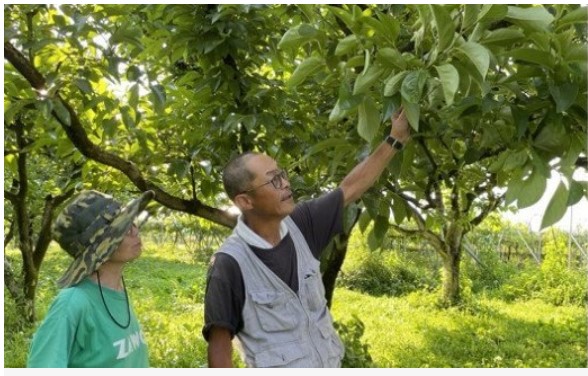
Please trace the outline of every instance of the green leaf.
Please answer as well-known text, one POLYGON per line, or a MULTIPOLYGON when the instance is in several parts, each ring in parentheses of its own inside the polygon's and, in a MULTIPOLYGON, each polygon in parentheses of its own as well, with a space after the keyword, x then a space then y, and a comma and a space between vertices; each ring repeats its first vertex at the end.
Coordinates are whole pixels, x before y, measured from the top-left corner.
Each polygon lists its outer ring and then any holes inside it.
POLYGON ((370 67, 371 63, 371 55, 369 50, 367 49, 365 49, 364 68, 363 72, 364 72, 370 67))
POLYGON ((405 71, 399 73, 387 80, 384 90, 384 96, 392 96, 396 94, 401 89, 402 85, 402 83, 409 72, 405 71))
POLYGON ((464 7, 464 14, 462 24, 463 29, 467 29, 474 25, 475 22, 477 21, 480 10, 480 5, 478 4, 465 4, 464 7))
POLYGON ((501 4, 486 4, 482 6, 482 8, 478 16, 478 23, 491 23, 495 22, 500 21, 507 15, 508 9, 507 5, 501 4))
POLYGON ((431 4, 429 6, 433 14, 435 22, 435 27, 437 31, 437 50, 442 51, 446 50, 451 44, 453 40, 455 34, 453 21, 448 13, 442 5, 436 5, 431 4))
POLYGON ((509 52, 510 57, 517 61, 526 62, 548 67, 553 67, 554 64, 552 56, 546 52, 531 48, 520 48, 509 52))
POLYGON ((396 40, 400 32, 400 23, 398 19, 394 15, 390 14, 378 13, 377 15, 379 19, 382 24, 385 31, 383 37, 393 45, 396 43, 396 40))
POLYGON ((278 49, 289 49, 294 50, 299 48, 303 44, 313 39, 319 32, 312 26, 308 24, 300 24, 290 29, 284 34, 282 38, 278 44, 278 49))
POLYGON ((54 113, 60 122, 61 122, 67 126, 71 126, 71 116, 69 112, 62 102, 61 99, 57 98, 53 100, 52 99, 53 109, 54 113))
POLYGON ((576 83, 567 82, 560 85, 556 85, 550 84, 549 89, 552 97, 556 103, 556 112, 561 113, 567 110, 576 100, 579 90, 579 85, 576 83))
POLYGON ((547 184, 547 178, 537 169, 533 169, 533 171, 529 177, 522 182, 522 188, 518 196, 517 205, 518 208, 521 209, 531 206, 538 202, 544 194, 547 184))
POLYGON ((85 94, 91 94, 93 91, 92 87, 88 80, 81 78, 76 78, 74 81, 75 85, 85 94))
POLYGON ((286 84, 286 88, 290 89, 294 88, 300 84, 309 76, 313 74, 319 70, 325 65, 324 61, 320 58, 315 56, 311 56, 302 62, 295 70, 290 78, 286 84))
POLYGON ((423 70, 411 71, 402 82, 401 92, 402 98, 408 102, 413 103, 419 103, 421 99, 423 90, 426 83, 428 77, 428 73, 423 70))
POLYGON ((578 62, 586 64, 588 56, 588 46, 584 44, 585 45, 574 46, 569 48, 562 52, 562 58, 567 62, 578 62))
POLYGON ((563 182, 560 183, 549 203, 543 216, 541 225, 540 229, 543 229, 552 225, 558 222, 562 218, 565 213, 567 209, 567 204, 568 200, 569 192, 567 188, 563 182))
POLYGON ((481 41, 484 45, 495 44, 499 44, 506 45, 513 44, 525 38, 524 34, 521 30, 513 28, 503 28, 488 32, 482 39, 481 41))
POLYGON ((63 39, 57 38, 45 38, 47 39, 43 39, 33 42, 35 43, 25 43, 23 44, 23 48, 30 49, 33 55, 34 55, 45 47, 49 45, 55 45, 60 44, 64 42, 63 39))
POLYGON ((351 29, 354 26, 355 22, 351 13, 337 6, 328 6, 329 10, 335 14, 339 19, 344 22, 347 27, 351 29))
POLYGON ((389 228, 389 220, 386 216, 378 215, 375 219, 374 221, 374 225, 373 230, 375 237, 379 240, 380 244, 383 239, 389 228))
POLYGON ((494 173, 499 172, 502 168, 506 159, 509 155, 510 153, 509 151, 505 151, 498 155, 492 163, 489 168, 489 171, 494 173))
POLYGON ((586 182, 582 182, 585 184, 583 184, 580 182, 573 180, 571 180, 569 197, 568 198, 567 207, 572 206, 576 204, 583 198, 586 182))
MULTIPOLYGON (((371 221, 371 218, 369 214, 368 210, 364 210, 360 215, 360 217, 358 223, 359 228, 362 233, 366 233, 365 232, 371 221)), ((366 197, 365 195, 362 197, 366 197)))
POLYGON ((557 27, 558 29, 562 27, 570 24, 579 23, 588 23, 588 10, 586 6, 582 6, 568 13, 557 21, 557 27))
POLYGON ((408 102, 403 99, 402 102, 402 106, 405 112, 410 125, 414 130, 418 132, 419 128, 420 113, 420 109, 419 104, 408 102))
POLYGON ((135 46, 142 50, 144 47, 141 41, 142 33, 142 29, 138 27, 125 25, 123 27, 116 29, 110 38, 110 44, 115 45, 122 43, 127 43, 135 46))
POLYGON ((394 198, 392 206, 392 210, 394 218, 394 222, 397 224, 403 223, 404 219, 408 217, 408 210, 405 203, 403 199, 402 199, 398 196, 394 195, 394 198))
POLYGON ((337 56, 341 56, 351 52, 354 52, 357 48, 359 44, 356 34, 352 34, 340 40, 335 50, 335 55, 337 56))
POLYGON ((536 6, 525 8, 513 6, 508 6, 507 18, 514 20, 534 21, 543 23, 547 25, 553 21, 554 17, 542 6, 536 6))
POLYGON ((435 66, 439 76, 443 89, 444 96, 446 101, 447 105, 452 105, 454 100, 455 93, 456 93, 459 86, 459 73, 453 65, 449 64, 445 64, 440 66, 435 66))
POLYGON ((345 148, 350 146, 349 142, 342 138, 329 138, 311 146, 306 152, 306 157, 308 157, 318 153, 321 153, 326 150, 330 149, 345 148))
POLYGON ((155 113, 161 113, 165 109, 166 103, 166 94, 165 89, 162 85, 156 84, 150 86, 151 90, 150 98, 154 107, 155 113))
POLYGON ((509 6, 507 15, 505 19, 509 20, 530 31, 542 31, 547 30, 549 26, 553 21, 554 17, 542 6, 534 6, 527 8, 509 6))
POLYGON ((391 66, 397 68, 401 70, 406 70, 406 61, 398 50, 388 47, 386 47, 378 50, 377 57, 379 62, 387 66, 391 66))
POLYGON ((123 123, 128 130, 133 130, 136 126, 135 122, 130 113, 130 108, 127 106, 125 106, 121 108, 121 112, 123 123))
POLYGON ((364 139, 368 142, 371 142, 377 133, 380 123, 380 115, 375 103, 369 96, 366 96, 362 104, 359 105, 358 110, 358 134, 364 139))
POLYGON ((340 100, 337 100, 336 104, 335 105, 331 111, 329 115, 329 122, 333 122, 335 123, 341 120, 345 117, 346 111, 342 110, 340 104, 340 100))
POLYGON ((394 42, 394 31, 386 27, 384 23, 377 19, 372 17, 363 17, 362 22, 366 25, 370 26, 375 32, 374 34, 381 37, 385 38, 389 41, 394 42))
POLYGON ((139 102, 139 88, 138 84, 134 84, 130 89, 128 92, 128 102, 131 107, 136 110, 137 107, 139 102))
POLYGON ((140 78, 141 74, 141 73, 140 69, 136 66, 135 65, 131 65, 127 70, 127 79, 130 81, 136 81, 140 78))
POLYGON ((521 178, 520 179, 520 174, 514 174, 512 178, 510 179, 505 196, 505 205, 509 205, 515 201, 516 201, 519 196, 522 189, 523 182, 521 178))
POLYGON ((474 65, 477 70, 484 79, 487 74, 490 62, 490 58, 488 50, 480 44, 472 42, 466 42, 457 48, 457 50, 463 53, 474 65))
MULTIPOLYGON (((22 100, 18 100, 9 102, 5 102, 5 106, 4 119, 5 124, 11 124, 16 116, 21 113, 24 107, 34 103, 37 101, 34 99, 24 99, 22 100)), ((6 127, 5 130, 6 132, 6 127)))
POLYGON ((384 69, 375 65, 373 65, 357 77, 354 86, 353 94, 355 95, 365 93, 370 87, 370 86, 378 80, 384 71, 384 69))
POLYGON ((533 146, 541 150, 554 153, 558 153, 567 150, 570 141, 569 136, 561 123, 561 119, 553 118, 543 127, 533 141, 533 146))
POLYGON ((528 159, 528 155, 526 150, 521 150, 519 151, 511 151, 506 159, 502 168, 505 171, 511 171, 517 168, 524 166, 528 159))

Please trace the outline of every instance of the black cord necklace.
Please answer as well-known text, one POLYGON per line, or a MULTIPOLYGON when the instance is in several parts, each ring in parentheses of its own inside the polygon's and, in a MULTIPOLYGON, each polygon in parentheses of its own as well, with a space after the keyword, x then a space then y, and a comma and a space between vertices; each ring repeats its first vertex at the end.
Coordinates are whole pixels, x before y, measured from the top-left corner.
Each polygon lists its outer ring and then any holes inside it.
POLYGON ((96 270, 99 288, 102 300, 107 312, 116 325, 123 329, 127 329, 129 327, 131 319, 130 308, 128 296, 126 288, 126 285, 124 281, 124 277, 121 276, 122 280, 122 283, 124 291, 126 303, 127 308, 128 320, 127 324, 125 325, 120 324, 113 316, 108 307, 105 300, 102 289, 99 272, 97 271, 96 270))

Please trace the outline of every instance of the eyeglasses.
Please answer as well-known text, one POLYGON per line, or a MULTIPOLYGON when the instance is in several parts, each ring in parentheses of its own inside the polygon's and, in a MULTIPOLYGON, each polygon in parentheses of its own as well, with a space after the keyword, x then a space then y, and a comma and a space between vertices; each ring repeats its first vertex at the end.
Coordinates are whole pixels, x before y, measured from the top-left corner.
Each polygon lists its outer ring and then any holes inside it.
POLYGON ((280 170, 277 174, 272 177, 272 179, 260 185, 247 190, 241 192, 240 194, 247 193, 248 193, 261 187, 271 183, 275 189, 280 190, 278 189, 283 189, 284 185, 284 183, 283 182, 288 180, 288 176, 286 171, 284 170, 280 170))

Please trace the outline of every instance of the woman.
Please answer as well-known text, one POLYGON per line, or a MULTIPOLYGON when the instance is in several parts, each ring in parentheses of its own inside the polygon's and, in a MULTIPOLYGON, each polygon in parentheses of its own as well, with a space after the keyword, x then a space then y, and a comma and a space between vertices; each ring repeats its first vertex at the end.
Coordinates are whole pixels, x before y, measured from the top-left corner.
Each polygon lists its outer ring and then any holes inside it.
POLYGON ((54 238, 74 260, 58 282, 62 289, 52 304, 43 322, 34 335, 27 363, 27 367, 90 367, 94 368, 115 367, 148 367, 148 351, 142 331, 130 305, 123 276, 124 266, 140 256, 142 246, 137 226, 133 222, 154 196, 153 191, 147 191, 124 207, 108 195, 95 191, 83 191, 59 215, 54 225, 54 238))

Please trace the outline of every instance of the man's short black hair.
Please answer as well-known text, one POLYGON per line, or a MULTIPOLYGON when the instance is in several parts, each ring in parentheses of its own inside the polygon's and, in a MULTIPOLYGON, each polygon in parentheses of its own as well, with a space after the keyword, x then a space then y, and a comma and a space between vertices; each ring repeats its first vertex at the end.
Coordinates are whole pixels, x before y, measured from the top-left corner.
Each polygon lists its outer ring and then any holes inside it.
POLYGON ((255 152, 247 152, 237 156, 228 163, 223 170, 223 183, 225 191, 229 198, 232 200, 240 193, 248 189, 250 184, 254 180, 255 175, 245 167, 246 163, 251 157, 260 154, 255 152))

